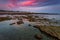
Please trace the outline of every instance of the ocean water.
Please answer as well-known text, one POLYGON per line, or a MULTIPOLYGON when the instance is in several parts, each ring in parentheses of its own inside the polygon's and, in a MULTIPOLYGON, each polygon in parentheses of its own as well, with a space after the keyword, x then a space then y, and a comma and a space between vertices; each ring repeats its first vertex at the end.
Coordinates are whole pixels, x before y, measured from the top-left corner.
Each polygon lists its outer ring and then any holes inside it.
MULTIPOLYGON (((42 40, 52 40, 54 39, 46 35, 40 31, 36 28, 34 28, 32 24, 32 26, 29 26, 29 22, 28 21, 24 21, 24 24, 19 25, 15 24, 14 25, 10 25, 8 24, 18 21, 16 20, 7 20, 9 21, 4 21, 0 22, 0 40, 37 40, 34 36, 34 35, 39 34, 43 36, 42 40)), ((39 16, 43 16, 50 19, 54 18, 58 20, 60 20, 59 16, 60 18, 60 15, 37 15, 39 16), (48 16, 49 16, 49 17, 48 18, 48 16)))
POLYGON ((44 17, 50 19, 56 18, 54 19, 59 20, 60 20, 60 15, 50 15, 38 14, 32 14, 35 16, 44 17))

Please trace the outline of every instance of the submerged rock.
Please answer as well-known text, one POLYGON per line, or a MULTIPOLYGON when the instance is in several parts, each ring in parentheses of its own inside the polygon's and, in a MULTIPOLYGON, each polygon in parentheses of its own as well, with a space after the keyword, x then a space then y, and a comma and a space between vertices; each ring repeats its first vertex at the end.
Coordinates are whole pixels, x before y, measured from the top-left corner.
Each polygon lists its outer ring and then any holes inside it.
POLYGON ((9 24, 12 25, 16 23, 14 23, 9 24))
POLYGON ((39 40, 43 39, 42 38, 42 35, 38 34, 37 33, 34 37, 39 40))
POLYGON ((28 26, 31 26, 31 24, 28 24, 28 26))

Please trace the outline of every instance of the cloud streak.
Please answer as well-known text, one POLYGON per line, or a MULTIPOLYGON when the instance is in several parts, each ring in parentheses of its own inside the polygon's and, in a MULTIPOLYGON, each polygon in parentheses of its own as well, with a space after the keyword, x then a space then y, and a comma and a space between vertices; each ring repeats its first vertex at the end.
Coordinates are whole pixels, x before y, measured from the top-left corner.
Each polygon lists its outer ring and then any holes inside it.
POLYGON ((48 6, 38 7, 23 7, 17 8, 17 10, 24 11, 35 12, 47 13, 60 13, 60 5, 50 5, 52 6, 48 6))
POLYGON ((31 12, 33 11, 33 12, 42 12, 42 11, 45 12, 45 10, 46 10, 46 12, 48 12, 51 11, 52 12, 54 10, 56 12, 57 11, 58 12, 60 8, 60 6, 59 7, 56 6, 60 5, 60 0, 0 0, 0 9, 6 9, 6 10, 19 10, 19 11, 23 11, 24 10, 25 11, 26 10, 26 11, 30 11, 31 12), (57 5, 52 7, 52 5, 57 5), (48 10, 50 10, 48 11, 48 10), (47 7, 46 7, 47 6, 47 7), (46 8, 46 9, 45 8, 46 8), (52 11, 51 11, 52 10, 52 11), (58 11, 57 10, 58 10, 58 11))
MULTIPOLYGON (((30 7, 37 6, 38 6, 40 2, 45 2, 47 0, 22 0, 24 1, 20 0, 8 0, 9 1, 5 4, 9 6, 6 7, 12 8, 15 7, 13 8, 17 7, 21 7, 21 6, 25 7, 32 6, 30 7)), ((4 0, 6 1, 8 1, 6 0, 4 0)), ((4 3, 3 5, 5 5, 4 3)))

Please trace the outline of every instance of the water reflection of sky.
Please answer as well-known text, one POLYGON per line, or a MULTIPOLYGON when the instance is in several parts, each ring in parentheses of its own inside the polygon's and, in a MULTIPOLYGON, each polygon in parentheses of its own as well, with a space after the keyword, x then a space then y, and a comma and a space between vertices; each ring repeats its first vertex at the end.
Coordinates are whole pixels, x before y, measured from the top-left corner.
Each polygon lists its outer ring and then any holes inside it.
POLYGON ((41 14, 43 15, 39 14, 34 14, 32 15, 43 17, 51 19, 54 18, 57 20, 60 20, 60 15, 45 15, 41 14))
MULTIPOLYGON (((54 18, 57 20, 60 20, 60 15, 45 15, 41 14, 43 15, 39 14, 33 14, 34 16, 38 16, 42 17, 40 16, 51 19, 54 18)), ((6 17, 7 15, 0 15, 0 17, 6 17)), ((22 16, 20 15, 13 15, 14 16, 22 16)), ((13 16, 11 15, 9 15, 9 16, 13 16)), ((23 16, 25 16, 25 15, 21 15, 23 16)))
MULTIPOLYGON (((0 37, 1 35, 0 39, 4 39, 3 38, 7 40, 11 40, 9 39, 14 40, 36 40, 34 37, 35 34, 41 34, 41 32, 37 29, 33 27, 28 25, 29 23, 30 25, 29 21, 28 21, 24 19, 23 22, 24 20, 24 24, 19 25, 15 24, 14 25, 10 25, 8 24, 13 23, 17 21, 18 20, 11 20, 0 22, 0 37)), ((51 39, 45 35, 43 33, 42 36, 43 34, 43 39, 41 40, 53 40, 51 39)))
POLYGON ((16 20, 9 20, 11 21, 6 21, 0 22, 0 34, 2 37, 2 38, 0 37, 2 40, 4 37, 4 39, 7 38, 11 38, 10 39, 5 39, 8 40, 12 39, 10 40, 19 40, 17 39, 22 40, 36 40, 34 37, 34 35, 38 33, 38 32, 41 33, 39 31, 31 26, 32 27, 28 27, 28 24, 25 20, 25 24, 17 25, 8 25, 11 23, 16 22, 16 20), (1 34, 2 34, 3 35, 1 35, 1 34), (6 36, 7 37, 5 37, 5 36, 6 36))

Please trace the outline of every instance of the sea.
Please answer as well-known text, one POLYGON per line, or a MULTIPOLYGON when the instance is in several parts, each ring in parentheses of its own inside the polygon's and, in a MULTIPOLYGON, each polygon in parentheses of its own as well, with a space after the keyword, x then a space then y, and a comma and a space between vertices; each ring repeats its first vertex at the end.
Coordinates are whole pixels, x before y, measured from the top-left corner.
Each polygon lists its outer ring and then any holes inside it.
MULTIPOLYGON (((18 25, 16 24, 12 25, 8 25, 15 22, 18 20, 7 20, 5 21, 0 22, 0 40, 37 40, 35 37, 36 34, 38 34, 42 35, 43 38, 40 40, 53 40, 53 38, 43 33, 38 29, 33 27, 34 25, 29 26, 29 22, 28 21, 24 21, 24 24, 18 25)), ((60 22, 60 15, 45 15, 41 14, 43 15, 39 14, 34 14, 32 15, 41 17, 42 16, 46 18, 51 19, 56 18, 54 19, 60 22)), ((0 17, 4 17, 8 15, 0 15, 0 17)), ((19 16, 21 15, 16 15, 19 16)), ((11 14, 11 16, 12 16, 12 15, 11 14)))

